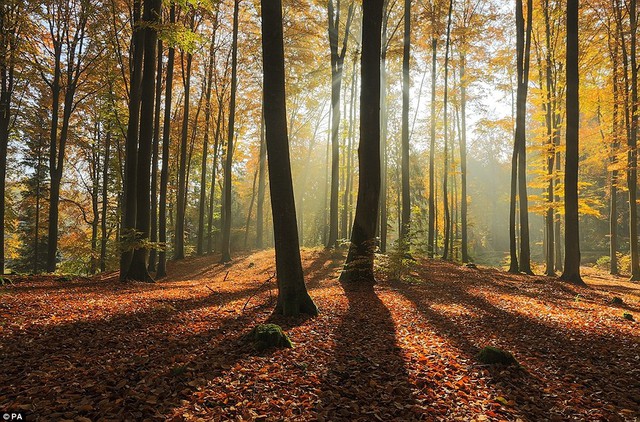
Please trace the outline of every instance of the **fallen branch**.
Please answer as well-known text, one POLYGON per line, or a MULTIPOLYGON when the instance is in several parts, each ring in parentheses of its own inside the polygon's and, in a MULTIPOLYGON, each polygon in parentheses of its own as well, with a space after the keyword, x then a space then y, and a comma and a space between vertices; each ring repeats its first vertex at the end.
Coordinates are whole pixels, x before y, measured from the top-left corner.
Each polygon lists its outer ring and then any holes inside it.
MULTIPOLYGON (((252 298, 258 294, 264 285, 276 278, 276 273, 273 273, 269 278, 262 283, 261 284, 251 296, 249 296, 242 309, 243 314, 245 310, 249 303, 252 298)), ((272 301, 271 289, 269 289, 270 297, 270 301, 272 301)))

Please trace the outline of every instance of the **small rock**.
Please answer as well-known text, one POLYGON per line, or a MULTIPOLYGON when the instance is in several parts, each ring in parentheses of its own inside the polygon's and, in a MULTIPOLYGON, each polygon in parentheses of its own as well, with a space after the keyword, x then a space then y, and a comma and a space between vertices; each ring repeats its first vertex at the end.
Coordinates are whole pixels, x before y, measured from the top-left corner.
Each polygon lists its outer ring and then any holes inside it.
POLYGON ((486 364, 500 364, 509 365, 518 363, 512 354, 508 352, 495 347, 487 346, 482 349, 476 356, 479 361, 486 364))
POLYGON ((613 297, 610 302, 611 304, 616 305, 622 305, 624 303, 622 298, 618 297, 613 297))
POLYGON ((635 321, 635 320, 632 314, 630 313, 624 313, 623 316, 624 319, 627 320, 631 321, 635 321))
POLYGON ((253 342, 254 348, 258 351, 262 351, 272 347, 281 348, 292 348, 293 344, 281 327, 275 324, 260 324, 253 328, 251 332, 247 336, 249 340, 253 342))

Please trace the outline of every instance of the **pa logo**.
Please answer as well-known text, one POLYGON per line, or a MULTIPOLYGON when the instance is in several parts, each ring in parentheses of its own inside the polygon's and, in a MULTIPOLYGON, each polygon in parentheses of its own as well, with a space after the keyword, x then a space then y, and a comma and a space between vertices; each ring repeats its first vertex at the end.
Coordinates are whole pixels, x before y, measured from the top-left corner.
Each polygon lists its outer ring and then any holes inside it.
POLYGON ((23 414, 21 413, 11 413, 5 412, 2 417, 4 421, 20 421, 24 420, 23 414))

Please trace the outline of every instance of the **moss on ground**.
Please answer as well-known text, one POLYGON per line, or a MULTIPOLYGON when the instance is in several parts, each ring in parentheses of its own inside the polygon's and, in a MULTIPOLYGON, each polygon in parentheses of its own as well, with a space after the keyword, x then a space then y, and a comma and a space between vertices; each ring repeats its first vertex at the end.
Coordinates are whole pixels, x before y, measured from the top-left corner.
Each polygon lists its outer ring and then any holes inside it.
POLYGON ((486 364, 499 364, 510 365, 512 364, 517 365, 518 363, 512 354, 508 352, 495 347, 487 346, 482 349, 476 356, 479 361, 486 364))
POLYGON ((292 348, 293 344, 287 335, 282 329, 281 327, 275 324, 260 324, 252 329, 252 331, 248 334, 248 338, 253 344, 254 348, 258 351, 262 351, 273 347, 278 348, 292 348))

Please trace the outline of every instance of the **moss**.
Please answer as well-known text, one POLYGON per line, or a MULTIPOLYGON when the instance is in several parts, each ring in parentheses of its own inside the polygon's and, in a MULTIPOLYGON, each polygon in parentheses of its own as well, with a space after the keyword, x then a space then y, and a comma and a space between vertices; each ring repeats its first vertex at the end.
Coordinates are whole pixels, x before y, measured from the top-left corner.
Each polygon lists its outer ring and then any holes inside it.
POLYGON ((494 347, 489 346, 484 348, 475 356, 479 361, 486 364, 502 364, 507 365, 514 364, 518 364, 517 360, 516 360, 512 354, 508 352, 494 347))
POLYGON ((282 329, 281 327, 275 324, 260 324, 252 329, 252 331, 248 334, 248 338, 253 344, 254 348, 258 351, 262 351, 273 347, 278 348, 292 348, 293 344, 287 335, 282 329))
POLYGON ((632 314, 630 313, 625 313, 624 312, 623 317, 625 320, 634 321, 634 318, 632 314))
POLYGON ((610 302, 611 304, 616 305, 622 305, 624 303, 622 298, 618 297, 613 297, 610 302))

